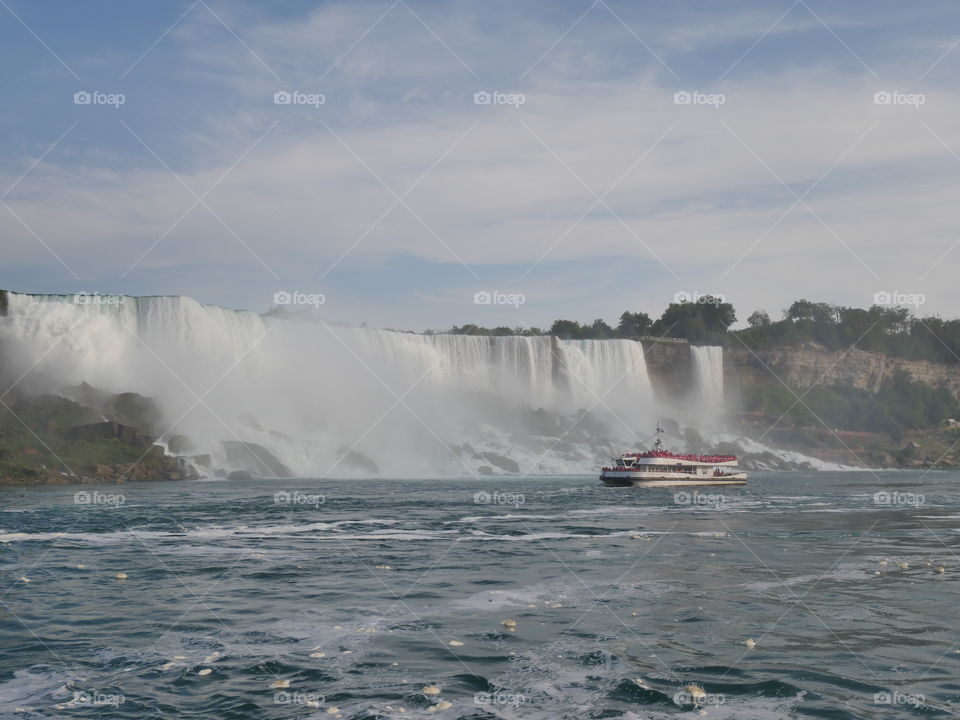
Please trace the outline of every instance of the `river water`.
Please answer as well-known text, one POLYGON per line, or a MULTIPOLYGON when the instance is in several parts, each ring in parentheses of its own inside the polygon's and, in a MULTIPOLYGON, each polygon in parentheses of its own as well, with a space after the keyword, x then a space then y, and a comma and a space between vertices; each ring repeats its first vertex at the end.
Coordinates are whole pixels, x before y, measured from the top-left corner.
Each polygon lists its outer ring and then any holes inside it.
POLYGON ((951 717, 960 707, 960 636, 957 629, 960 531, 959 474, 939 472, 753 474, 746 488, 646 489, 602 488, 593 477, 461 480, 320 480, 176 483, 0 490, 0 716, 14 718, 669 718, 884 718, 951 717))

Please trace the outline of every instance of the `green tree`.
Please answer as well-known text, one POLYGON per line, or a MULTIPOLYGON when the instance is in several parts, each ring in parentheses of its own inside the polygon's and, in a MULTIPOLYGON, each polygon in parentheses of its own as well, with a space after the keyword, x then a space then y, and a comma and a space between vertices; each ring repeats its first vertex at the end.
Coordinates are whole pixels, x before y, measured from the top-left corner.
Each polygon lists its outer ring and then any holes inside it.
POLYGON ((737 319, 733 305, 712 296, 704 296, 693 302, 671 303, 654 326, 653 330, 655 334, 684 338, 693 342, 710 342, 723 343, 727 330, 737 319))
POLYGON ((490 332, 485 328, 481 328, 474 324, 466 324, 460 327, 453 326, 451 330, 451 334, 468 335, 485 335, 490 332))
POLYGON ((606 339, 614 337, 614 331, 603 319, 595 319, 591 325, 582 329, 582 337, 590 339, 606 339))
POLYGON ((837 314, 837 308, 827 303, 815 303, 805 299, 801 299, 794 302, 785 313, 786 319, 794 321, 802 321, 806 320, 819 324, 823 324, 831 322, 836 322, 837 314))
POLYGON ((636 313, 631 313, 627 311, 620 316, 620 320, 616 330, 617 336, 621 338, 633 338, 651 333, 652 322, 650 317, 645 313, 640 312, 636 313))
POLYGON ((566 339, 578 339, 581 335, 581 327, 578 322, 569 320, 557 319, 552 325, 548 334, 566 339))
POLYGON ((769 314, 763 310, 756 310, 748 317, 747 322, 751 327, 767 327, 772 323, 769 314))

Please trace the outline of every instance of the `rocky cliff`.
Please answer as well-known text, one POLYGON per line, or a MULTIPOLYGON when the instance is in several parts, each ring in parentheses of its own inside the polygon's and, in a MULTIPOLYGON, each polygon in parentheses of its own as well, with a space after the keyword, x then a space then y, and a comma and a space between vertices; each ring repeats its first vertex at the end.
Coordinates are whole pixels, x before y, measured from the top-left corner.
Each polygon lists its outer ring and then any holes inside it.
POLYGON ((738 390, 745 384, 770 381, 781 381, 793 390, 802 391, 816 384, 831 385, 847 385, 876 393, 884 381, 888 379, 899 369, 904 370, 914 379, 935 387, 942 385, 948 388, 954 396, 960 398, 960 365, 954 365, 901 359, 855 349, 843 351, 830 351, 813 344, 798 348, 782 348, 754 353, 744 348, 726 348, 724 356, 726 385, 734 401, 738 390))
MULTIPOLYGON (((810 344, 799 348, 781 348, 754 352, 742 347, 724 347, 724 378, 729 400, 735 402, 741 388, 751 383, 782 382, 795 391, 803 391, 815 385, 847 385, 875 393, 898 369, 905 370, 911 378, 935 387, 944 385, 960 400, 960 365, 909 360, 858 350, 832 351, 810 344)), ((689 342, 680 338, 639 338, 643 346, 649 373, 656 390, 663 396, 679 398, 690 392, 692 373, 689 342)))
POLYGON ((689 341, 683 339, 669 338, 643 337, 639 339, 643 347, 649 376, 657 394, 662 397, 683 398, 691 392, 692 384, 691 379, 693 374, 689 341))
MULTIPOLYGON (((193 477, 190 469, 183 461, 168 455, 144 430, 147 424, 128 425, 103 417, 105 406, 89 407, 60 396, 42 395, 31 397, 8 397, 0 409, 0 485, 23 485, 172 480, 193 477)), ((145 408, 152 404, 145 398, 126 394, 107 398, 110 405, 133 405, 133 399, 145 408)))

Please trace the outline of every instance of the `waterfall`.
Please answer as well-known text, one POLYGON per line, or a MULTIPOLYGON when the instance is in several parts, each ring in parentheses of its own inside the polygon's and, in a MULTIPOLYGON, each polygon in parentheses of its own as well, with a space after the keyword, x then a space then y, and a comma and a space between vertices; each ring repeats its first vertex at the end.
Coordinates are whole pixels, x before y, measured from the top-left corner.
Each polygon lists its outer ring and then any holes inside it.
POLYGON ((642 346, 639 342, 627 340, 580 340, 576 341, 562 341, 558 343, 563 369, 563 379, 572 396, 586 407, 598 403, 620 407, 637 403, 649 403, 653 396, 652 385, 648 374, 642 346))
POLYGON ((30 295, 7 293, 7 314, 0 317, 0 364, 5 387, 21 376, 17 391, 67 394, 82 382, 109 393, 136 392, 158 401, 169 433, 189 436, 197 453, 210 453, 218 462, 229 463, 219 443, 236 440, 263 445, 297 475, 320 475, 346 472, 338 463, 347 448, 366 454, 389 476, 470 473, 485 453, 494 452, 514 458, 524 471, 547 472, 592 471, 600 451, 604 457, 646 431, 654 417, 653 394, 641 343, 626 340, 566 341, 551 337, 422 335, 344 326, 313 320, 274 317, 204 305, 185 297, 30 295), (604 426, 577 420, 584 409, 604 426))
POLYGON ((708 409, 715 409, 722 406, 724 397, 723 360, 723 348, 719 346, 690 346, 693 374, 698 400, 708 409))

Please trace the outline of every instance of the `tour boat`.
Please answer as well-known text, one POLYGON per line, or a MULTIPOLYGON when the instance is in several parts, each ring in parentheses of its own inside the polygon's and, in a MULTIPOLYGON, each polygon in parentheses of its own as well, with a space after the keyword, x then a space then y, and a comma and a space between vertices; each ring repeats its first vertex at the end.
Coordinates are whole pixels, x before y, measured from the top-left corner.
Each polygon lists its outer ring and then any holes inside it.
POLYGON ((746 473, 738 469, 736 456, 720 455, 679 454, 664 450, 660 436, 663 432, 658 423, 653 449, 642 453, 626 453, 613 460, 613 465, 601 468, 600 479, 604 484, 612 486, 652 486, 744 485, 747 481, 746 473))

